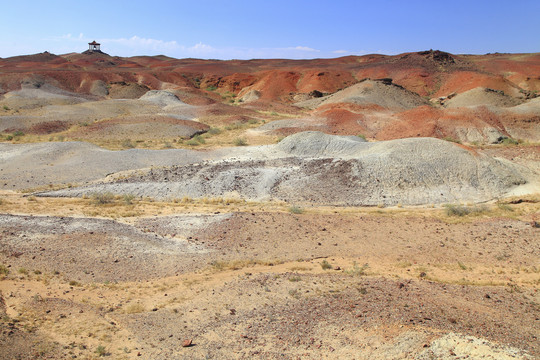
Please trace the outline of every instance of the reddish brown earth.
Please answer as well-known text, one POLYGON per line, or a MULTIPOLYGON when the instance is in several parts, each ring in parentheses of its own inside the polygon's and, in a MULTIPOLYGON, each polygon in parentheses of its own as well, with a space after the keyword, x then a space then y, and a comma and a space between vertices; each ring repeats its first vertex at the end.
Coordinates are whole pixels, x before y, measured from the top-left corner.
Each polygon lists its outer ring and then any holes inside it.
POLYGON ((316 90, 326 93, 331 93, 351 85, 364 78, 392 78, 394 83, 423 96, 433 94, 445 96, 454 92, 459 93, 477 87, 487 87, 513 95, 521 90, 530 91, 538 90, 540 83, 540 54, 530 54, 454 55, 436 51, 429 51, 391 56, 379 55, 354 56, 332 59, 294 60, 233 60, 229 61, 186 59, 175 59, 162 56, 121 58, 100 54, 77 54, 55 55, 47 53, 0 59, 2 93, 18 89, 22 80, 30 76, 39 76, 51 83, 69 91, 87 93, 91 82, 98 79, 110 84, 116 83, 137 84, 153 89, 160 89, 167 82, 181 88, 205 89, 211 86, 217 87, 220 92, 229 91, 237 94, 246 87, 262 91, 263 99, 278 101, 291 101, 291 95, 316 90))
MULTIPOLYGON (((390 56, 380 55, 350 56, 332 59, 294 60, 279 59, 269 60, 233 60, 227 61, 192 59, 176 59, 163 56, 141 56, 122 58, 100 53, 92 53, 56 55, 47 53, 0 59, 0 95, 25 87, 38 88, 48 85, 95 99, 137 99, 148 90, 165 89, 171 91, 185 103, 201 107, 197 114, 202 122, 212 126, 225 126, 236 123, 244 123, 250 119, 311 118, 310 122, 274 129, 268 134, 285 135, 307 130, 318 130, 333 134, 353 135, 362 134, 370 138, 380 140, 420 136, 449 137, 466 142, 475 142, 478 137, 488 142, 486 131, 496 131, 500 136, 537 142, 540 137, 538 105, 534 105, 519 111, 501 111, 491 108, 446 107, 444 98, 456 96, 472 89, 483 88, 494 90, 518 103, 533 99, 540 89, 540 54, 511 54, 455 55, 439 51, 424 51, 390 56), (368 104, 360 106, 348 103, 327 104, 310 111, 292 105, 296 102, 335 93, 368 78, 373 79, 390 79, 391 86, 401 87, 431 101, 432 105, 396 113, 368 104), (242 97, 256 92, 258 99, 252 98, 244 102, 242 97), (462 129, 473 129, 477 136, 462 129)), ((69 125, 44 118, 44 124, 32 124, 32 128, 9 127, 8 130, 39 134, 62 133, 69 125)))

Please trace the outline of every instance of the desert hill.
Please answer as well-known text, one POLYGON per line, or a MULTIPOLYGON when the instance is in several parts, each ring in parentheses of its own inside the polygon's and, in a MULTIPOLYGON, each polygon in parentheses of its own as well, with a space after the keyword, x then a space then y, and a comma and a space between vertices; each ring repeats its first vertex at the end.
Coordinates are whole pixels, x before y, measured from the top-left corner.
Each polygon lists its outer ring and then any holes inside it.
POLYGON ((534 359, 540 356, 539 342, 540 120, 540 54, 457 55, 431 50, 389 56, 377 54, 313 60, 263 59, 222 61, 151 56, 118 57, 95 51, 57 55, 46 53, 0 59, 0 359, 174 359, 457 359, 534 359))

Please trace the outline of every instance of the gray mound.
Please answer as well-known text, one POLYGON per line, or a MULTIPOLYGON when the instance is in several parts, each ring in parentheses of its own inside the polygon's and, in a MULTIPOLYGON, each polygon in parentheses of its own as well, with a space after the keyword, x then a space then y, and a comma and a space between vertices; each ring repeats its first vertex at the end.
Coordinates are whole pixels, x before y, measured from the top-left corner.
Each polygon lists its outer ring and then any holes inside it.
POLYGON ((58 142, 56 143, 15 144, 0 144, 0 188, 7 189, 23 189, 52 184, 78 183, 100 179, 109 174, 121 171, 157 166, 184 164, 199 161, 205 158, 205 154, 194 151, 178 149, 153 151, 152 150, 134 149, 119 151, 106 150, 91 144, 80 142, 58 142))
POLYGON ((150 90, 138 99, 140 100, 152 103, 160 107, 163 112, 159 115, 175 116, 184 120, 191 120, 195 118, 195 106, 189 105, 181 101, 177 96, 170 92, 165 90, 150 90))
POLYGON ((292 135, 282 140, 276 147, 291 155, 303 157, 335 157, 351 155, 363 150, 368 146, 366 140, 356 136, 335 136, 313 131, 308 131, 292 135))
POLYGON ((261 200, 275 199, 298 203, 357 206, 362 205, 377 205, 446 203, 460 201, 482 202, 501 196, 517 186, 527 182, 525 170, 509 162, 470 152, 452 143, 432 138, 418 138, 369 143, 354 137, 333 136, 315 132, 294 134, 278 144, 251 152, 252 157, 234 160, 217 160, 194 164, 147 170, 131 176, 113 177, 105 181, 88 186, 51 192, 41 195, 48 196, 82 196, 95 192, 110 191, 114 193, 168 199, 184 197, 225 197, 235 195, 248 199, 261 200))
POLYGON ((350 103, 360 105, 366 105, 375 104, 387 109, 398 110, 405 110, 410 109, 427 104, 426 100, 422 99, 419 95, 394 84, 388 84, 381 81, 365 80, 333 94, 323 97, 300 102, 294 104, 300 107, 315 108, 322 105, 338 103, 350 103))
POLYGON ((526 114, 535 115, 539 115, 540 117, 540 97, 539 97, 532 99, 524 103, 507 109, 508 110, 515 113, 526 114))
POLYGON ((170 92, 165 90, 150 90, 138 99, 151 102, 163 107, 171 105, 187 105, 178 98, 177 96, 170 92))
POLYGON ((505 94, 501 91, 493 90, 488 88, 478 87, 457 95, 448 100, 444 103, 445 107, 452 108, 462 107, 479 106, 502 107, 508 107, 515 106, 521 103, 522 101, 514 98, 505 94))

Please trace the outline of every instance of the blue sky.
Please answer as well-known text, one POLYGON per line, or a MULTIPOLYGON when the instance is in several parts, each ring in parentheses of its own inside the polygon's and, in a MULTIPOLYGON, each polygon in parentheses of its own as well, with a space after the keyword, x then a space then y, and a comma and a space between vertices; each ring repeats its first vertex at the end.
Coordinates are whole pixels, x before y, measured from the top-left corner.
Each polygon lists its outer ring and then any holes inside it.
POLYGON ((102 50, 112 55, 125 56, 162 54, 178 58, 192 57, 222 59, 281 58, 323 58, 373 53, 394 54, 412 51, 435 49, 456 53, 481 54, 491 52, 540 52, 540 0, 487 1, 481 0, 424 1, 416 0, 380 0, 374 1, 315 0, 261 1, 256 0, 128 1, 106 1, 51 0, 47 1, 7 1, 3 3, 0 25, 0 58, 48 51, 57 54, 85 51, 88 42, 95 40, 102 44, 102 50))

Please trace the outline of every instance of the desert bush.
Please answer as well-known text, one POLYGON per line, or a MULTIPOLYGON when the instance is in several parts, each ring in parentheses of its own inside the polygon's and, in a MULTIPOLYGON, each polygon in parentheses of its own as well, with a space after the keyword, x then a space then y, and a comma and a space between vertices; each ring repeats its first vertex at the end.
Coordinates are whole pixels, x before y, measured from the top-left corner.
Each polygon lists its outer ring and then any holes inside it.
POLYGON ((115 197, 111 192, 106 192, 104 193, 95 193, 91 194, 91 198, 96 205, 102 205, 106 204, 111 203, 114 201, 115 197))
POLYGON ((502 210, 504 211, 513 212, 513 210, 511 206, 507 204, 503 203, 497 203, 497 207, 502 210))
POLYGON ((130 205, 133 204, 133 199, 134 201, 135 196, 131 194, 127 194, 123 195, 123 200, 126 205, 130 205))
POLYGON ((0 278, 6 277, 9 273, 9 269, 5 266, 6 265, 0 264, 0 278))
POLYGON ((221 134, 222 130, 216 127, 213 127, 209 129, 207 133, 210 135, 216 135, 221 134))
POLYGON ((241 138, 236 138, 234 141, 235 146, 245 146, 247 145, 247 141, 245 139, 241 138))
POLYGON ((366 140, 366 136, 362 134, 357 134, 357 137, 362 138, 360 139, 366 140))
POLYGON ((356 261, 355 262, 354 260, 352 269, 344 271, 349 275, 354 276, 361 276, 365 275, 365 271, 367 267, 368 266, 364 265, 361 267, 358 265, 356 261))
POLYGON ((4 110, 8 111, 11 109, 6 105, 4 105, 3 108, 4 110))
POLYGON ((130 139, 127 139, 123 141, 121 145, 124 148, 128 148, 126 149, 132 148, 136 147, 135 146, 131 141, 130 139))
POLYGON ((106 349, 103 345, 99 345, 96 350, 95 352, 97 353, 99 357, 102 357, 107 355, 107 353, 106 349))
POLYGON ((205 89, 208 91, 213 91, 217 90, 217 87, 215 86, 209 86, 205 89))
POLYGON ((295 214, 300 214, 304 213, 304 209, 301 207, 296 206, 292 206, 288 209, 290 213, 295 214))
POLYGON ((332 265, 326 260, 323 260, 320 264, 322 269, 325 270, 332 269, 332 265))
POLYGON ((447 136, 447 137, 442 138, 442 140, 443 140, 456 143, 461 144, 461 141, 457 139, 447 136))
POLYGON ((502 139, 501 144, 506 145, 518 145, 519 143, 519 141, 512 138, 507 137, 502 139))
POLYGON ((196 146, 200 145, 200 143, 194 139, 191 139, 187 141, 186 144, 190 146, 196 146))
POLYGON ((9 140, 13 140, 13 136, 11 135, 7 135, 6 138, 6 140, 11 141, 9 140))
POLYGON ((194 140, 201 144, 205 144, 206 142, 204 138, 200 135, 196 135, 193 137, 193 141, 194 140))
POLYGON ((449 204, 445 204, 447 205, 444 205, 446 209, 446 214, 449 216, 460 216, 460 217, 473 214, 480 214, 485 212, 489 210, 488 209, 485 205, 477 206, 468 206, 449 204))

